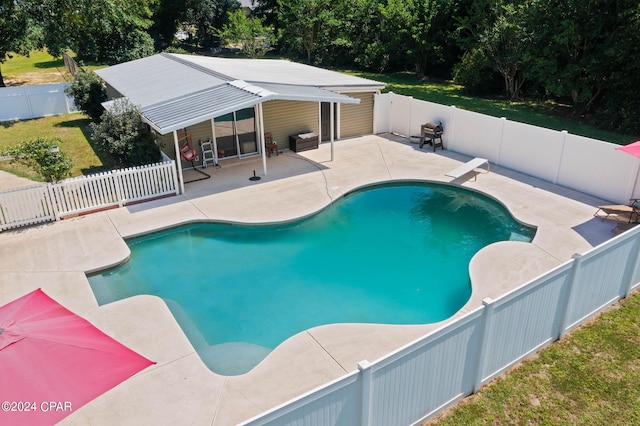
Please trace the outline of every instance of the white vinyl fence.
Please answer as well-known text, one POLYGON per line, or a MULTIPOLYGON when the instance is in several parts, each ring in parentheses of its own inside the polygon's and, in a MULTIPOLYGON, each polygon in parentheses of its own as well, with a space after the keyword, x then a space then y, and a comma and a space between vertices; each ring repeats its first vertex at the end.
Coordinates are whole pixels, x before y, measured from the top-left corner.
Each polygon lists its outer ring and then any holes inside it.
POLYGON ((640 287, 640 269, 638 263, 640 248, 640 227, 636 227, 512 291, 496 300, 485 299, 481 307, 372 364, 362 360, 358 370, 243 423, 248 426, 266 425, 345 426, 361 425, 386 426, 416 424, 440 412, 548 344, 558 339, 604 308, 640 287))
POLYGON ((58 220, 70 214, 77 214, 114 206, 121 206, 135 202, 168 195, 177 195, 179 191, 175 162, 170 159, 161 163, 107 172, 65 180, 60 182, 27 187, 0 193, 0 231, 23 226, 58 220))
POLYGON ((28 85, 0 88, 0 122, 22 119, 29 119, 47 116, 67 114, 78 111, 72 99, 65 94, 65 87, 70 83, 56 83, 54 84, 28 85))
MULTIPOLYGON (((355 371, 243 423, 247 426, 267 425, 344 426, 360 425, 383 426, 416 424, 438 413, 553 341, 640 286, 640 227, 635 227, 581 256, 577 255, 571 260, 496 300, 485 299, 482 306, 399 350, 373 363, 363 360, 355 371)), ((484 115, 388 93, 376 96, 374 116, 375 133, 390 132, 406 136, 419 135, 421 123, 443 121, 445 147, 458 153, 486 158, 493 163, 609 200, 626 203, 640 185, 636 185, 640 161, 616 150, 613 144, 484 115)))
POLYGON ((628 154, 615 150, 618 145, 571 134, 565 131, 552 130, 446 106, 391 93, 376 95, 375 106, 375 133, 389 132, 407 136, 419 135, 421 123, 443 121, 444 133, 443 138, 445 148, 469 156, 486 158, 493 164, 503 166, 569 188, 620 204, 626 204, 630 198, 640 198, 640 185, 639 178, 640 160, 628 154))

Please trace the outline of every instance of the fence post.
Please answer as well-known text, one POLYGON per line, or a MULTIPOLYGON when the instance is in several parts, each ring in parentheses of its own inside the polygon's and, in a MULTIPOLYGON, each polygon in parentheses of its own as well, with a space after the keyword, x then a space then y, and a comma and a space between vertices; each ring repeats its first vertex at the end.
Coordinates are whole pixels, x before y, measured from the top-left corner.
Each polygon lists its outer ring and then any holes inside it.
POLYGON ((502 122, 501 131, 499 142, 496 155, 496 165, 500 165, 501 161, 501 157, 504 138, 504 132, 507 120, 507 118, 505 117, 501 117, 502 122))
POLYGON ((119 171, 112 172, 115 176, 115 184, 116 196, 118 200, 118 206, 121 207, 124 205, 124 192, 122 184, 122 176, 123 174, 118 170, 119 171))
POLYGON ((358 363, 358 368, 360 372, 362 383, 361 415, 361 426, 368 426, 370 423, 370 415, 371 393, 372 373, 371 369, 371 365, 366 359, 358 363))
POLYGON ((451 113, 450 116, 449 123, 446 123, 447 128, 444 129, 449 133, 447 137, 448 138, 447 149, 455 149, 455 136, 454 138, 455 132, 455 120, 457 109, 456 105, 451 105, 450 108, 451 113), (452 130, 447 130, 450 128, 452 130))
POLYGON ((46 184, 47 192, 47 196, 48 196, 54 217, 55 221, 59 221, 60 219, 60 213, 58 204, 57 199, 53 190, 53 186, 50 182, 46 184))
POLYGON ((562 338, 566 334, 570 311, 574 284, 579 278, 581 270, 582 258, 581 254, 576 253, 572 255, 573 262, 572 269, 569 277, 569 281, 563 295, 565 301, 562 307, 563 309, 561 313, 558 333, 558 339, 562 338))
POLYGON ((562 130, 563 137, 562 144, 557 166, 556 171, 555 177, 552 183, 557 184, 558 182, 563 160, 565 149, 566 142, 568 134, 568 130, 562 130))
POLYGON ((634 244, 630 256, 631 262, 627 262, 625 270, 623 276, 622 280, 621 297, 626 298, 630 294, 632 285, 635 283, 632 280, 638 268, 638 265, 640 261, 640 235, 636 234, 634 237, 634 244))
POLYGON ((482 385, 482 380, 483 376, 488 337, 491 326, 494 309, 494 301, 490 298, 485 298, 482 302, 484 307, 481 327, 479 333, 479 346, 477 351, 477 355, 475 369, 475 376, 473 386, 473 393, 476 393, 482 385))

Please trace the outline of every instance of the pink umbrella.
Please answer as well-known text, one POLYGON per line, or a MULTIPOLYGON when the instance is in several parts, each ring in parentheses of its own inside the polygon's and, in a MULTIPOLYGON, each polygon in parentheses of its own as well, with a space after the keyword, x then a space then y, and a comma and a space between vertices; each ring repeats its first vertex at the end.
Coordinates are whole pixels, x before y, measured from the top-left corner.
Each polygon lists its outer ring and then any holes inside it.
POLYGON ((636 157, 640 158, 640 141, 637 141, 630 144, 616 148, 614 149, 619 150, 628 153, 636 157))
MULTIPOLYGON (((630 144, 616 148, 614 149, 625 152, 634 156, 640 158, 640 141, 637 141, 630 144)), ((635 193, 636 184, 638 176, 637 177, 638 172, 636 172, 636 179, 634 183, 631 195, 629 198, 633 197, 635 193)))
POLYGON ((100 331, 87 321, 68 310, 38 289, 5 305, 0 308, 0 399, 2 405, 0 413, 0 424, 25 425, 48 425, 56 423, 82 406, 141 370, 155 363, 134 352, 100 331))

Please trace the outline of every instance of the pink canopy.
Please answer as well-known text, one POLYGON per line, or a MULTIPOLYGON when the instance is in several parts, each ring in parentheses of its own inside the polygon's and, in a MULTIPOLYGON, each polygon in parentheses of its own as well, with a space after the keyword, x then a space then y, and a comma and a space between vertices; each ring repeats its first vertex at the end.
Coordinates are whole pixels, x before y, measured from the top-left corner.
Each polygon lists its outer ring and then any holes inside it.
POLYGON ((95 398, 153 363, 119 343, 96 328, 86 320, 69 311, 39 289, 0 307, 0 399, 2 406, 0 413, 0 424, 25 425, 50 425, 59 421, 95 398))
POLYGON ((616 148, 616 150, 619 150, 630 154, 640 158, 640 141, 636 141, 628 145, 616 148))

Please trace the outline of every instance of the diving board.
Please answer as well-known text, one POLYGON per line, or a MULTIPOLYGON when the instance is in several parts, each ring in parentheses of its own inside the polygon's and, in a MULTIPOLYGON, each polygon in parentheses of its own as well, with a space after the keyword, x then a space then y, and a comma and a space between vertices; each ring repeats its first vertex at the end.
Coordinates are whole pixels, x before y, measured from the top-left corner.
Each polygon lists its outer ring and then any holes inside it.
MULTIPOLYGON (((469 161, 446 173, 445 175, 456 179, 486 164, 486 172, 488 173, 490 170, 490 166, 488 160, 483 158, 477 157, 469 161)), ((477 174, 474 174, 474 180, 478 179, 477 178, 477 174)))

